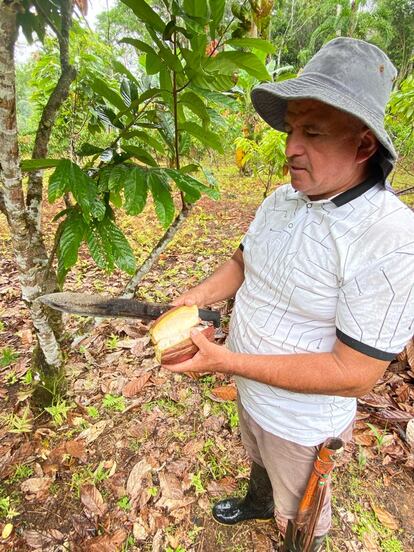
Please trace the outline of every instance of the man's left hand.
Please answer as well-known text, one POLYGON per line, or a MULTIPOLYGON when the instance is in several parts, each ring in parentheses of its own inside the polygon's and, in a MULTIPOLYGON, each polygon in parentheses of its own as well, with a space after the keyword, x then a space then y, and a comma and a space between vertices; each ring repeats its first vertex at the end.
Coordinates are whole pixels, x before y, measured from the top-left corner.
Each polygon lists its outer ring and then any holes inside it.
POLYGON ((179 364, 171 365, 163 365, 164 368, 174 372, 192 372, 196 373, 209 372, 226 372, 226 368, 231 367, 231 357, 233 353, 223 346, 217 345, 211 342, 197 330, 193 330, 190 337, 199 350, 193 358, 179 364))

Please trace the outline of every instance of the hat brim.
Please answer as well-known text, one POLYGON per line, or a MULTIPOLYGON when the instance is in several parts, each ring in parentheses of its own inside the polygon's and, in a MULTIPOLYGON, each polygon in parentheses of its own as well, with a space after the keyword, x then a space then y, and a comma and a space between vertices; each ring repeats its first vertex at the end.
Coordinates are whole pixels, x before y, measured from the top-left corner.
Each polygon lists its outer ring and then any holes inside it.
POLYGON ((377 117, 355 99, 334 88, 310 75, 302 75, 296 78, 276 83, 263 83, 254 88, 251 93, 252 102, 255 109, 262 119, 266 121, 269 125, 277 130, 284 132, 284 121, 288 100, 311 99, 318 100, 356 117, 361 120, 370 128, 389 155, 387 161, 392 167, 397 157, 392 141, 384 127, 383 121, 377 117))

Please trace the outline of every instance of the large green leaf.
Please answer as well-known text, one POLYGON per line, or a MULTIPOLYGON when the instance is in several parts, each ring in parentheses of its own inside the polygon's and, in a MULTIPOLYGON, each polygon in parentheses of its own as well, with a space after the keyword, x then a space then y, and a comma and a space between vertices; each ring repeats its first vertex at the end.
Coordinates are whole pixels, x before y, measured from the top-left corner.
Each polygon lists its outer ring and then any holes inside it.
POLYGON ((147 53, 145 57, 145 65, 146 71, 148 75, 152 75, 158 73, 160 70, 162 66, 162 61, 158 54, 147 53))
POLYGON ((209 17, 209 10, 208 3, 204 0, 184 0, 183 5, 185 11, 187 15, 201 19, 207 20, 209 17))
POLYGON ((101 219, 105 212, 105 206, 101 200, 97 196, 97 187, 95 182, 75 164, 71 162, 70 181, 68 188, 69 189, 80 206, 84 217, 86 221, 89 221, 91 214, 96 218, 101 219))
POLYGON ((210 30, 211 28, 213 39, 214 37, 214 32, 217 28, 222 19, 224 14, 225 4, 225 0, 209 0, 210 10, 210 16, 211 20, 210 25, 210 30))
POLYGON ((123 78, 120 89, 121 95, 123 99, 126 106, 129 107, 131 106, 132 102, 137 102, 139 94, 138 93, 138 89, 137 84, 133 81, 123 78))
POLYGON ((185 105, 185 106, 191 110, 204 122, 209 122, 209 115, 205 105, 201 98, 193 92, 187 91, 181 95, 179 101, 185 105))
POLYGON ((127 67, 126 67, 120 62, 116 60, 115 59, 112 63, 115 70, 117 72, 126 76, 130 81, 135 82, 138 86, 138 82, 136 78, 127 67))
POLYGON ((175 169, 164 169, 164 172, 168 174, 168 176, 174 180, 179 188, 186 192, 190 188, 200 193, 203 193, 215 200, 219 199, 220 195, 218 190, 214 188, 207 186, 188 174, 182 172, 175 169))
POLYGON ((81 244, 85 237, 86 229, 86 225, 80 212, 76 209, 72 208, 68 213, 66 219, 61 224, 60 230, 61 232, 59 242, 59 261, 65 269, 69 269, 76 264, 78 256, 78 251, 81 244))
POLYGON ((234 47, 246 48, 250 50, 252 49, 256 49, 270 54, 274 53, 276 49, 274 45, 268 41, 260 38, 253 38, 248 37, 244 38, 236 38, 227 40, 225 43, 234 47))
POLYGON ((110 256, 117 267, 129 274, 133 274, 136 269, 136 261, 132 249, 123 233, 117 225, 110 219, 107 216, 103 221, 97 224, 97 230, 101 237, 106 253, 110 250, 110 256))
POLYGON ((112 270, 114 265, 112 256, 107 254, 102 238, 97 229, 94 225, 90 227, 87 227, 86 236, 86 241, 90 252, 93 259, 99 268, 106 270, 112 270))
POLYGON ((116 91, 111 88, 101 79, 97 77, 95 77, 90 80, 90 85, 93 90, 102 97, 106 99, 115 107, 120 110, 124 110, 126 106, 122 98, 116 91))
POLYGON ((123 187, 126 179, 129 172, 128 168, 124 165, 120 164, 113 167, 110 171, 108 178, 108 188, 110 191, 119 192, 123 187))
POLYGON ((87 142, 86 142, 81 145, 81 146, 77 152, 76 151, 77 155, 81 157, 94 155, 102 153, 104 149, 96 146, 87 142))
POLYGON ((165 153, 165 149, 164 145, 154 138, 145 132, 143 131, 135 130, 130 132, 129 132, 124 135, 124 139, 128 139, 136 137, 141 141, 149 145, 159 152, 159 153, 163 154, 165 153))
POLYGON ((71 192, 81 208, 84 219, 89 222, 91 214, 96 218, 100 219, 104 216, 105 210, 105 205, 99 198, 97 194, 97 186, 94 180, 87 175, 79 166, 67 159, 62 159, 49 179, 48 200, 52 203, 66 192, 71 192))
POLYGON ((183 68, 180 60, 178 56, 173 53, 168 47, 160 46, 159 55, 166 63, 168 67, 172 70, 176 72, 182 72, 183 68))
POLYGON ((125 210, 128 215, 138 215, 144 209, 147 199, 148 186, 147 183, 147 171, 138 167, 132 167, 128 172, 125 179, 124 184, 125 210))
POLYGON ((124 144, 122 147, 124 151, 128 153, 131 156, 148 165, 153 166, 158 166, 158 165, 154 158, 149 154, 147 150, 141 147, 132 145, 124 144))
POLYGON ((233 111, 240 111, 240 104, 228 93, 222 93, 206 89, 192 86, 197 93, 197 94, 216 104, 223 105, 233 111))
POLYGON ((181 173, 172 169, 164 169, 165 173, 172 178, 175 182, 177 186, 184 194, 184 199, 186 203, 193 203, 197 201, 201 196, 201 192, 192 186, 183 178, 181 178, 181 173))
POLYGON ((151 88, 142 93, 138 99, 140 103, 142 103, 147 100, 152 98, 158 95, 160 95, 161 91, 159 88, 151 88))
POLYGON ((216 134, 192 122, 185 122, 180 125, 179 129, 189 132, 193 136, 206 146, 211 147, 221 153, 224 153, 223 147, 220 140, 220 137, 216 134))
POLYGON ((71 179, 71 174, 72 164, 70 160, 66 159, 61 159, 49 179, 48 188, 48 202, 53 203, 67 191, 69 187, 71 179))
POLYGON ((122 43, 126 43, 129 44, 133 46, 138 50, 149 54, 157 55, 155 50, 148 44, 145 42, 141 40, 128 37, 125 37, 118 42, 122 43))
POLYGON ((123 123, 119 120, 119 116, 107 105, 100 105, 95 108, 96 113, 101 121, 102 121, 109 126, 115 127, 119 129, 123 129, 124 127, 123 123))
POLYGON ((244 70, 249 74, 263 81, 272 80, 264 64, 252 53, 237 51, 227 51, 225 52, 221 52, 215 57, 208 60, 205 67, 206 71, 213 72, 231 73, 235 69, 239 68, 244 70))
POLYGON ((143 0, 121 0, 124 4, 131 8, 135 15, 142 21, 152 27, 156 30, 162 33, 166 25, 157 13, 143 0))
POLYGON ((174 218, 175 210, 174 203, 167 183, 165 178, 163 178, 159 171, 149 171, 147 181, 153 197, 156 214, 163 227, 166 228, 170 225, 174 218))
POLYGON ((24 171, 30 171, 56 167, 58 166, 61 160, 57 159, 30 159, 26 160, 21 160, 21 169, 24 171))

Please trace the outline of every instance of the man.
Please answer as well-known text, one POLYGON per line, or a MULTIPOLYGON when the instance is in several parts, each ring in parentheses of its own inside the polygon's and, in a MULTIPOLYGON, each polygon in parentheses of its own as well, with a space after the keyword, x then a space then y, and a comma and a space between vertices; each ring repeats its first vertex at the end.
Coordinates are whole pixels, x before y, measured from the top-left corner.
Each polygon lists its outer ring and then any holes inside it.
MULTIPOLYGON (((375 46, 359 40, 339 37, 325 45, 311 60, 297 79, 257 86, 252 93, 252 102, 259 115, 275 129, 287 132, 286 152, 292 183, 278 188, 260 207, 238 251, 208 279, 176 300, 175 304, 210 304, 236 295, 226 348, 210 343, 197 332, 191 337, 200 350, 192 360, 166 368, 178 372, 215 371, 235 375, 239 393, 239 416, 243 442, 253 462, 248 493, 243 500, 230 499, 219 502, 212 511, 216 520, 229 525, 248 519, 269 519, 274 515, 282 532, 293 522, 319 446, 329 437, 341 436, 345 441, 351 437, 357 397, 367 393, 413 334, 414 215, 384 184, 397 156, 383 125, 384 111, 396 72, 388 57, 375 46)), ((330 527, 330 498, 328 493, 317 525, 312 550, 319 550, 330 527)))

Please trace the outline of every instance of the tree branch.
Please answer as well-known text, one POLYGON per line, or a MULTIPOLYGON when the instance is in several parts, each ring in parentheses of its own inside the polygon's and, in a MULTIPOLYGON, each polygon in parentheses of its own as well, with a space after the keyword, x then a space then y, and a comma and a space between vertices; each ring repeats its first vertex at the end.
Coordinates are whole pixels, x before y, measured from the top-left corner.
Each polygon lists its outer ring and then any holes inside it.
POLYGON ((171 225, 160 239, 147 258, 141 265, 127 285, 121 297, 133 298, 138 285, 144 277, 151 269, 154 264, 159 258, 161 254, 166 248, 172 240, 192 210, 193 206, 192 204, 187 206, 186 210, 181 211, 177 216, 171 225))

